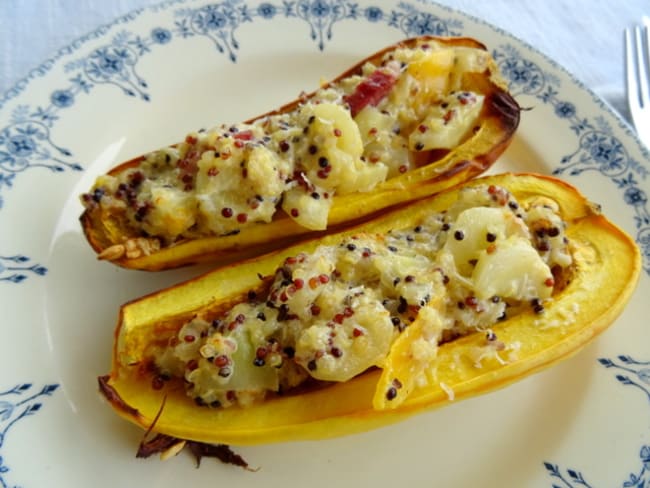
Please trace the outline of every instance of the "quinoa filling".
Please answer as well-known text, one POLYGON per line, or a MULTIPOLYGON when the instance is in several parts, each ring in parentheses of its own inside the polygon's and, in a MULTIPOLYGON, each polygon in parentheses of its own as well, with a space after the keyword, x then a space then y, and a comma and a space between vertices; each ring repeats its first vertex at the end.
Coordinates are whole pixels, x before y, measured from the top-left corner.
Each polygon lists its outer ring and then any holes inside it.
POLYGON ((137 166, 114 175, 105 175, 98 178, 92 190, 81 197, 86 209, 99 209, 123 222, 131 237, 157 238, 161 245, 170 245, 180 240, 234 234, 251 225, 270 222, 279 210, 301 226, 313 230, 326 229, 333 196, 369 191, 382 182, 416 168, 419 154, 436 150, 449 151, 470 136, 480 114, 484 99, 482 94, 462 90, 462 74, 487 70, 489 55, 483 50, 465 47, 445 47, 428 40, 413 48, 400 48, 387 53, 378 64, 366 63, 361 72, 324 87, 289 113, 271 114, 249 123, 226 125, 189 134, 181 144, 152 152, 137 166))
MULTIPOLYGON (((516 355, 517 344, 503 344, 490 328, 500 321, 521 313, 543 314, 545 304, 570 276, 573 263, 564 224, 554 201, 539 197, 519 202, 506 190, 492 185, 463 189, 457 201, 445 212, 429 215, 414 227, 381 234, 360 234, 343 239, 338 245, 320 246, 312 253, 289 257, 277 270, 264 293, 250 293, 248 299, 214 315, 199 315, 183 324, 166 345, 153 347, 150 360, 157 371, 152 387, 160 388, 172 377, 183 380, 188 395, 198 404, 216 407, 246 406, 276 394, 286 394, 304 385, 347 381, 369 369, 383 366, 396 339, 417 320, 426 321, 426 334, 420 337, 416 356, 420 364, 432 366, 439 344, 473 332, 485 333, 486 345, 474 358, 478 363, 490 355, 503 362, 516 355)), ((389 402, 394 396, 399 377, 385 393, 389 402)), ((426 381, 425 370, 418 381, 426 381)))

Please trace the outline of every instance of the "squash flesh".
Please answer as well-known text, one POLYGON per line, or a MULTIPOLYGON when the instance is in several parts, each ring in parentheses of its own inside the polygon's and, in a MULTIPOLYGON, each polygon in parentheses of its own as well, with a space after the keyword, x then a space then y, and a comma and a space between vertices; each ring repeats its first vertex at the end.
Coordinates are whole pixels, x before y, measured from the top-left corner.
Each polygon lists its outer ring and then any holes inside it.
MULTIPOLYGON (((214 409, 197 407, 186 395, 181 382, 170 382, 161 392, 151 389, 152 374, 136 366, 144 359, 152 342, 163 340, 173 334, 180 319, 207 308, 235 302, 249 290, 261 286, 257 273, 268 277, 286 257, 314 249, 317 245, 340 240, 340 235, 332 235, 254 260, 223 268, 183 284, 130 303, 122 308, 117 329, 112 371, 105 383, 115 396, 107 395, 118 413, 145 428, 149 427, 165 400, 163 410, 153 430, 183 439, 239 445, 340 436, 371 429, 400 420, 419 411, 442 406, 450 402, 449 393, 453 392, 454 399, 461 399, 499 388, 568 357, 611 324, 629 299, 639 274, 640 256, 634 242, 595 210, 593 206, 568 185, 552 178, 528 175, 500 175, 474 181, 468 184, 496 184, 509 189, 519 200, 541 195, 557 201, 564 220, 570 223, 566 233, 574 247, 575 271, 569 284, 554 297, 541 316, 526 312, 496 325, 493 330, 504 343, 520 345, 504 363, 490 357, 481 361, 481 368, 476 367, 476 350, 485 344, 485 335, 476 333, 441 345, 431 367, 436 381, 423 388, 416 388, 396 409, 375 409, 372 404, 382 372, 374 369, 343 383, 277 398, 246 408, 214 409)), ((407 226, 426 213, 447 208, 454 197, 453 190, 371 221, 360 228, 365 232, 378 232, 407 226)), ((410 366, 398 357, 394 366, 401 368, 410 366)), ((358 228, 345 232, 349 234, 360 232, 358 228)))

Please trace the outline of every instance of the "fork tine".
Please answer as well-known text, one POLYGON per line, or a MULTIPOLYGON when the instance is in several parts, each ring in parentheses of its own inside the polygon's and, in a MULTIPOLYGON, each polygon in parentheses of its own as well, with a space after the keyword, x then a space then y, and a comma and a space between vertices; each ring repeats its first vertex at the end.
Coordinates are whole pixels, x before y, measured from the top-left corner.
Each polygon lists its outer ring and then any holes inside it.
MULTIPOLYGON (((626 65, 625 74, 626 86, 629 100, 636 106, 639 104, 639 87, 636 74, 635 51, 633 45, 632 32, 628 27, 624 31, 625 61, 626 65)), ((630 107, 631 111, 635 107, 630 107)))
POLYGON ((637 131, 638 135, 648 148, 650 148, 650 17, 644 16, 640 25, 624 29, 625 79, 629 112, 631 120, 637 131))
POLYGON ((637 67, 640 87, 639 92, 641 104, 643 108, 650 106, 650 86, 648 74, 648 71, 650 64, 648 52, 649 51, 648 40, 648 30, 647 26, 643 27, 639 26, 634 29, 635 31, 636 51, 637 67))

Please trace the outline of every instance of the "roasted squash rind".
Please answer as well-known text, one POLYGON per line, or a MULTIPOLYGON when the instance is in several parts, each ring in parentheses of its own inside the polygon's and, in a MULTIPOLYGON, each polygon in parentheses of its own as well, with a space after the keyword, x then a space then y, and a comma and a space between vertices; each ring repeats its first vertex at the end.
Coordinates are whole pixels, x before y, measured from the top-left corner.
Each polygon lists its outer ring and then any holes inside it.
POLYGON ((478 333, 441 345, 435 365, 437 383, 414 391, 397 409, 379 410, 373 409, 373 396, 382 371, 369 371, 347 382, 316 390, 279 397, 248 408, 212 409, 197 406, 186 396, 181 382, 170 382, 160 392, 151 388, 152 373, 141 363, 148 347, 173 333, 179 321, 211 307, 219 307, 237 300, 249 290, 261 286, 258 274, 269 275, 287 257, 360 231, 380 232, 409 226, 425 213, 446 209, 455 197, 455 189, 405 207, 342 233, 307 242, 260 258, 225 267, 190 281, 132 302, 122 307, 117 327, 112 372, 101 380, 102 390, 114 409, 123 417, 147 429, 165 403, 153 430, 172 436, 204 442, 240 445, 334 437, 368 430, 401 420, 422 410, 444 406, 450 402, 449 391, 458 400, 499 388, 549 366, 573 354, 610 325, 622 310, 634 290, 641 267, 639 251, 631 238, 600 214, 599 210, 568 184, 551 177, 526 174, 505 174, 474 180, 467 185, 492 184, 505 187, 518 199, 541 195, 557 201, 562 216, 569 226, 566 232, 574 248, 575 270, 570 281, 549 303, 542 317, 530 313, 511 318, 493 328, 503 342, 520 344, 518 356, 505 364, 496 361, 483 363, 479 370, 471 361, 472 351, 486 339, 478 333))

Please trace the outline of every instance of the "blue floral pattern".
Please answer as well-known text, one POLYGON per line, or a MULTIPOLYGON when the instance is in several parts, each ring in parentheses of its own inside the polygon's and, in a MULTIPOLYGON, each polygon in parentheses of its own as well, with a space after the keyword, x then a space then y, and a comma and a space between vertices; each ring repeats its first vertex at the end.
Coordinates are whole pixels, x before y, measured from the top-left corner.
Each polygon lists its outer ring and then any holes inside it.
MULTIPOLYGON (((645 394, 650 406, 650 361, 639 361, 627 355, 619 355, 616 360, 601 358, 597 361, 606 368, 611 368, 619 371, 615 378, 623 385, 632 386, 640 390, 645 394)), ((575 488, 579 487, 594 488, 585 478, 581 472, 570 468, 563 471, 556 463, 544 462, 544 466, 551 477, 559 481, 561 485, 553 483, 552 488, 575 488)), ((639 449, 640 467, 638 471, 629 474, 627 479, 622 484, 622 488, 650 488, 650 445, 646 444, 639 449)))
POLYGON ((47 273, 47 268, 39 264, 29 264, 30 258, 22 255, 16 255, 12 256, 0 256, 0 283, 20 283, 27 279, 31 275, 37 275, 42 276, 47 273))
POLYGON ((332 37, 332 28, 333 24, 345 18, 358 18, 357 4, 351 4, 337 0, 332 1, 322 0, 299 0, 296 5, 296 15, 310 24, 310 36, 312 40, 317 40, 319 49, 323 50, 325 45, 325 39, 330 40, 332 37))
POLYGON ((116 44, 115 45, 102 47, 95 50, 89 57, 85 59, 84 72, 89 80, 97 84, 107 83, 115 85, 120 87, 126 95, 135 96, 138 94, 145 100, 149 101, 149 95, 144 91, 147 87, 147 83, 136 73, 135 66, 138 60, 138 54, 132 47, 127 44, 116 44))
MULTIPOLYGON (((197 35, 209 38, 220 53, 227 53, 232 62, 236 61, 235 51, 240 47, 234 35, 236 29, 244 22, 251 22, 255 12, 249 10, 248 6, 243 4, 238 7, 235 2, 227 1, 219 4, 212 4, 196 9, 182 9, 177 12, 178 19, 176 25, 179 35, 185 38, 197 35)), ((265 18, 271 18, 270 14, 271 10, 269 3, 260 14, 265 18)))
POLYGON ((29 383, 21 383, 6 391, 0 391, 0 488, 10 488, 6 476, 10 469, 5 463, 2 456, 2 449, 8 433, 11 428, 19 421, 38 412, 43 405, 39 399, 46 396, 50 396, 58 389, 59 385, 55 384, 49 384, 44 386, 41 390, 36 393, 28 394, 33 385, 29 383))
POLYGON ((50 128, 59 118, 58 111, 71 105, 75 95, 65 90, 57 90, 50 95, 50 102, 47 106, 32 108, 26 105, 19 105, 14 109, 10 118, 10 124, 0 130, 0 210, 4 203, 2 191, 12 187, 17 174, 33 168, 45 168, 55 172, 62 172, 66 170, 80 171, 83 167, 71 159, 71 151, 54 143, 50 135, 50 128))

